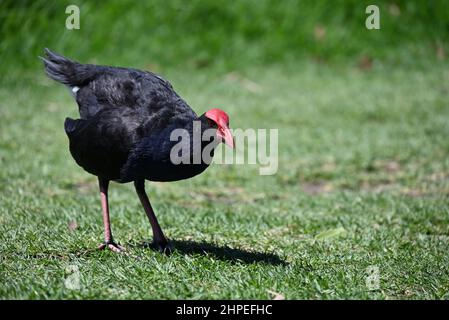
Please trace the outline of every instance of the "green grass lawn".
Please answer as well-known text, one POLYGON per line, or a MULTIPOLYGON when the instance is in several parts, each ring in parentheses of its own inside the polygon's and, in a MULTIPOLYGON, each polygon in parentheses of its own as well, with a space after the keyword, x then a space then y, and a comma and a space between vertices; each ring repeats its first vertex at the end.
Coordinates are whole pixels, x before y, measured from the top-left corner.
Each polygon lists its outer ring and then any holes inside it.
POLYGON ((373 70, 363 71, 353 66, 301 63, 297 65, 247 69, 230 75, 217 70, 163 70, 164 74, 198 114, 214 106, 229 111, 232 128, 279 128, 279 170, 275 176, 260 176, 255 165, 213 166, 201 175, 190 180, 171 183, 147 183, 147 190, 161 224, 174 246, 174 253, 168 257, 143 246, 152 239, 150 226, 131 185, 112 184, 110 190, 111 221, 115 238, 129 250, 127 255, 94 250, 103 238, 101 211, 96 178, 87 174, 72 161, 63 127, 64 117, 77 115, 76 105, 65 88, 44 78, 43 72, 9 75, 0 88, 0 298, 133 298, 156 299, 179 298, 230 298, 269 299, 274 296, 267 290, 279 293, 287 299, 355 298, 366 299, 449 299, 449 106, 449 69, 443 63, 407 68, 391 65, 374 65, 373 70), (79 268, 80 289, 69 289, 64 284, 72 268, 79 268), (379 287, 366 284, 372 269, 379 271, 379 287))

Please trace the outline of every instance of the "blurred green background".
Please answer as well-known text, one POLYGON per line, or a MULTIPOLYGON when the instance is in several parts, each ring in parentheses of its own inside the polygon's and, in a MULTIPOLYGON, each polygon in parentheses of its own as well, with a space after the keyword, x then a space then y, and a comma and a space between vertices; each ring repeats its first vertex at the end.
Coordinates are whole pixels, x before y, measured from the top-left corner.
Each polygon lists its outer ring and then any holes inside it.
POLYGON ((324 0, 311 1, 297 0, 249 0, 243 1, 209 0, 92 1, 1 0, 0 5, 0 54, 1 68, 38 68, 39 62, 34 58, 41 54, 44 46, 59 52, 68 53, 79 60, 153 68, 187 67, 198 68, 220 66, 233 69, 256 65, 287 63, 295 63, 300 58, 321 62, 350 61, 368 55, 373 58, 392 63, 414 64, 421 56, 431 60, 444 56, 449 34, 449 2, 442 0, 403 0, 387 1, 343 0, 330 1, 324 0), (373 3, 379 6, 381 13, 381 30, 368 31, 365 27, 365 7, 373 3), (71 4, 77 5, 81 12, 81 30, 66 30, 65 25, 65 8, 71 4))

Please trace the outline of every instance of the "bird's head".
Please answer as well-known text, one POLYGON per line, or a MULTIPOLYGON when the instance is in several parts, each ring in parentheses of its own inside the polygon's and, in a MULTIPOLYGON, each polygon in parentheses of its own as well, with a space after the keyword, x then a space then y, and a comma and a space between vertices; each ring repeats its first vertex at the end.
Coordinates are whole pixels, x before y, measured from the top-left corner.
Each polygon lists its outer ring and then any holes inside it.
POLYGON ((206 112, 204 115, 208 120, 209 123, 212 127, 217 129, 217 136, 222 139, 223 142, 232 148, 234 148, 234 139, 229 128, 229 118, 227 114, 223 111, 217 108, 215 108, 206 112))

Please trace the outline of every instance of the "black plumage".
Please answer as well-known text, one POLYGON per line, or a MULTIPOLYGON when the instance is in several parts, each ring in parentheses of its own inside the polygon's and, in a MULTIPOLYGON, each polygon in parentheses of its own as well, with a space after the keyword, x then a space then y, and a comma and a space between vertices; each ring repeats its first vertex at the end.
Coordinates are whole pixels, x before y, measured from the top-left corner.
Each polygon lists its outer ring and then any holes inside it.
MULTIPOLYGON (((51 78, 70 87, 79 108, 80 119, 66 118, 64 127, 70 143, 70 152, 77 163, 89 173, 98 176, 101 190, 112 180, 122 183, 134 181, 138 193, 143 191, 143 180, 160 181, 173 181, 192 177, 204 171, 210 164, 205 160, 193 165, 193 159, 210 141, 202 141, 200 149, 193 146, 193 139, 182 142, 189 151, 192 160, 190 164, 173 164, 170 158, 170 153, 173 147, 179 141, 171 141, 170 134, 175 129, 184 129, 193 137, 194 121, 200 121, 202 133, 209 128, 217 129, 217 136, 212 138, 215 147, 219 141, 216 137, 221 137, 231 145, 227 114, 216 108, 199 117, 175 91, 170 83, 154 73, 135 69, 84 64, 73 61, 46 49, 46 57, 42 58, 47 75, 51 78)), ((161 231, 161 235, 155 234, 155 240, 167 244, 161 231)), ((110 234, 110 239, 106 237, 106 245, 111 244, 117 249, 110 234)))

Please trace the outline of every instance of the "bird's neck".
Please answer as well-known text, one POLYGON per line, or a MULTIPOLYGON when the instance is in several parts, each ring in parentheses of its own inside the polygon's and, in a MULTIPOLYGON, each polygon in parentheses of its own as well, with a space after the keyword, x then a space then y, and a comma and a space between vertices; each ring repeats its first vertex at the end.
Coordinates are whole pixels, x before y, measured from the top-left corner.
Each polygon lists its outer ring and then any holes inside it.
POLYGON ((202 115, 187 124, 185 128, 189 133, 190 139, 190 144, 189 148, 194 159, 201 158, 203 163, 204 158, 202 160, 203 152, 207 146, 209 151, 212 158, 214 154, 214 150, 219 143, 216 136, 216 128, 212 127, 208 119, 203 115, 202 115))

